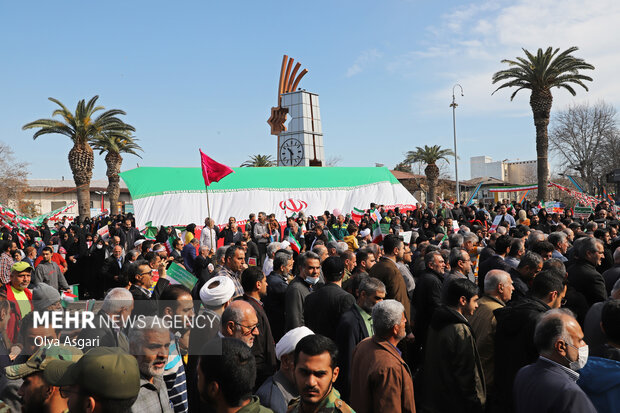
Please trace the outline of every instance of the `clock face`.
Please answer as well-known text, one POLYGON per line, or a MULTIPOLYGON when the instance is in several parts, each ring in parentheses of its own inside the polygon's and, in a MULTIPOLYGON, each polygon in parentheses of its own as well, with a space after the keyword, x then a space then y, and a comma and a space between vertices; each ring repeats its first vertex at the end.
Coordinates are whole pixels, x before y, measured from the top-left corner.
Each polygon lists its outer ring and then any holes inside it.
POLYGON ((283 165, 288 166, 298 166, 302 163, 304 155, 303 145, 298 140, 293 138, 289 138, 282 143, 280 147, 280 160, 283 165))

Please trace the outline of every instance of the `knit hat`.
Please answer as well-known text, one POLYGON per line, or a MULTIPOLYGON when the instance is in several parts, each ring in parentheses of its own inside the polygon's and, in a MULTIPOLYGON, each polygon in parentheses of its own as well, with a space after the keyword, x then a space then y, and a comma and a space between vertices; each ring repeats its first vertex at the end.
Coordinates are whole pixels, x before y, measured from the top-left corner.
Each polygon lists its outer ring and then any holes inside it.
POLYGON ((35 311, 44 311, 48 307, 59 302, 61 298, 60 293, 54 288, 43 282, 39 282, 34 288, 32 292, 32 296, 33 306, 35 311))

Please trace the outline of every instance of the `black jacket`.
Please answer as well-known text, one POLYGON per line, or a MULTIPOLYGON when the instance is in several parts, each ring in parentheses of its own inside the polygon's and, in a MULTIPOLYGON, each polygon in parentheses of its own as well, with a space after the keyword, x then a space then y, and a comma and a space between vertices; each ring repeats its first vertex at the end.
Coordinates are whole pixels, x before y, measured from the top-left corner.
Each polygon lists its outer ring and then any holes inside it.
POLYGON ((533 340, 536 323, 542 314, 551 308, 538 298, 527 297, 518 302, 510 303, 505 307, 495 310, 494 314, 497 322, 495 340, 495 379, 496 393, 502 404, 502 411, 509 412, 513 411, 512 394, 514 379, 519 369, 531 363, 535 362, 538 357, 538 353, 533 340))
POLYGON ((134 285, 131 286, 129 290, 134 298, 134 308, 132 315, 156 316, 158 312, 158 303, 157 301, 164 289, 171 283, 166 278, 160 278, 155 287, 150 297, 147 296, 141 289, 134 285))
POLYGON ((273 338, 269 321, 262 305, 251 297, 244 295, 237 299, 248 302, 255 310, 258 320, 258 328, 259 334, 255 339, 251 349, 256 361, 256 378, 254 392, 269 377, 274 374, 277 366, 276 362, 275 343, 273 338))
POLYGON ((105 288, 106 289, 124 286, 122 282, 119 280, 122 272, 125 265, 124 257, 121 258, 122 265, 120 268, 115 257, 112 254, 110 257, 106 258, 101 269, 103 277, 105 288))
POLYGON ((337 326, 342 314, 353 306, 355 302, 355 298, 335 283, 329 283, 306 297, 304 305, 304 315, 305 325, 309 328, 316 334, 321 334, 334 340, 337 326))
POLYGON ((342 314, 336 330, 335 342, 339 350, 338 358, 340 371, 335 387, 340 390, 341 398, 348 403, 349 399, 351 382, 350 377, 350 370, 352 355, 354 350, 358 343, 370 336, 365 323, 357 308, 354 306, 342 314))
POLYGON ((418 343, 423 346, 425 345, 426 337, 434 311, 441 305, 442 278, 438 275, 431 271, 426 271, 420 275, 416 281, 416 287, 413 293, 413 305, 415 310, 413 317, 413 332, 418 343))
POLYGON ((607 294, 603 277, 590 262, 579 258, 573 265, 568 268, 568 283, 573 286, 576 290, 584 295, 590 307, 597 302, 603 301, 607 298, 607 294))
POLYGON ((487 273, 491 270, 496 269, 503 270, 509 272, 511 268, 504 260, 501 256, 495 254, 480 263, 479 267, 478 276, 478 284, 481 290, 484 291, 484 279, 487 273))
POLYGON ((274 340, 278 342, 285 332, 285 319, 284 315, 285 309, 285 296, 288 284, 281 275, 273 272, 267 276, 268 287, 267 285, 267 295, 264 299, 264 309, 269 319, 274 340))

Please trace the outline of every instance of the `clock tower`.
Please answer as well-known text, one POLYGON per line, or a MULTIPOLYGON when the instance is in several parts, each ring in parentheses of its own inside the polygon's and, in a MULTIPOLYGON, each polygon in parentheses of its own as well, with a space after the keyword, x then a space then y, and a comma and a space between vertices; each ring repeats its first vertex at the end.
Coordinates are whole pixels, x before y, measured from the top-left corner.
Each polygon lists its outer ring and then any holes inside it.
POLYGON ((300 66, 298 62, 292 72, 293 59, 289 59, 285 54, 282 64, 280 79, 280 87, 278 91, 278 106, 271 109, 271 116, 268 121, 271 127, 271 135, 278 135, 277 144, 277 166, 323 166, 325 162, 322 127, 321 125, 318 95, 304 90, 295 90, 301 78, 308 72, 305 68, 295 79, 296 74, 300 66), (285 125, 287 115, 290 115, 290 121, 285 125))

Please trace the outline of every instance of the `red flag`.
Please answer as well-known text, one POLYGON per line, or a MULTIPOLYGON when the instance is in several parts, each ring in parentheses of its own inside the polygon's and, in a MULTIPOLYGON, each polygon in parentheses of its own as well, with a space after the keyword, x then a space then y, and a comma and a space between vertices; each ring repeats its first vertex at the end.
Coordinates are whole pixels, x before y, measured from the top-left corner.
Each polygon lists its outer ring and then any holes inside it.
POLYGON ((218 163, 205 154, 199 149, 201 157, 202 174, 205 182, 205 186, 209 186, 213 182, 217 182, 229 174, 234 172, 231 168, 223 164, 218 163))

